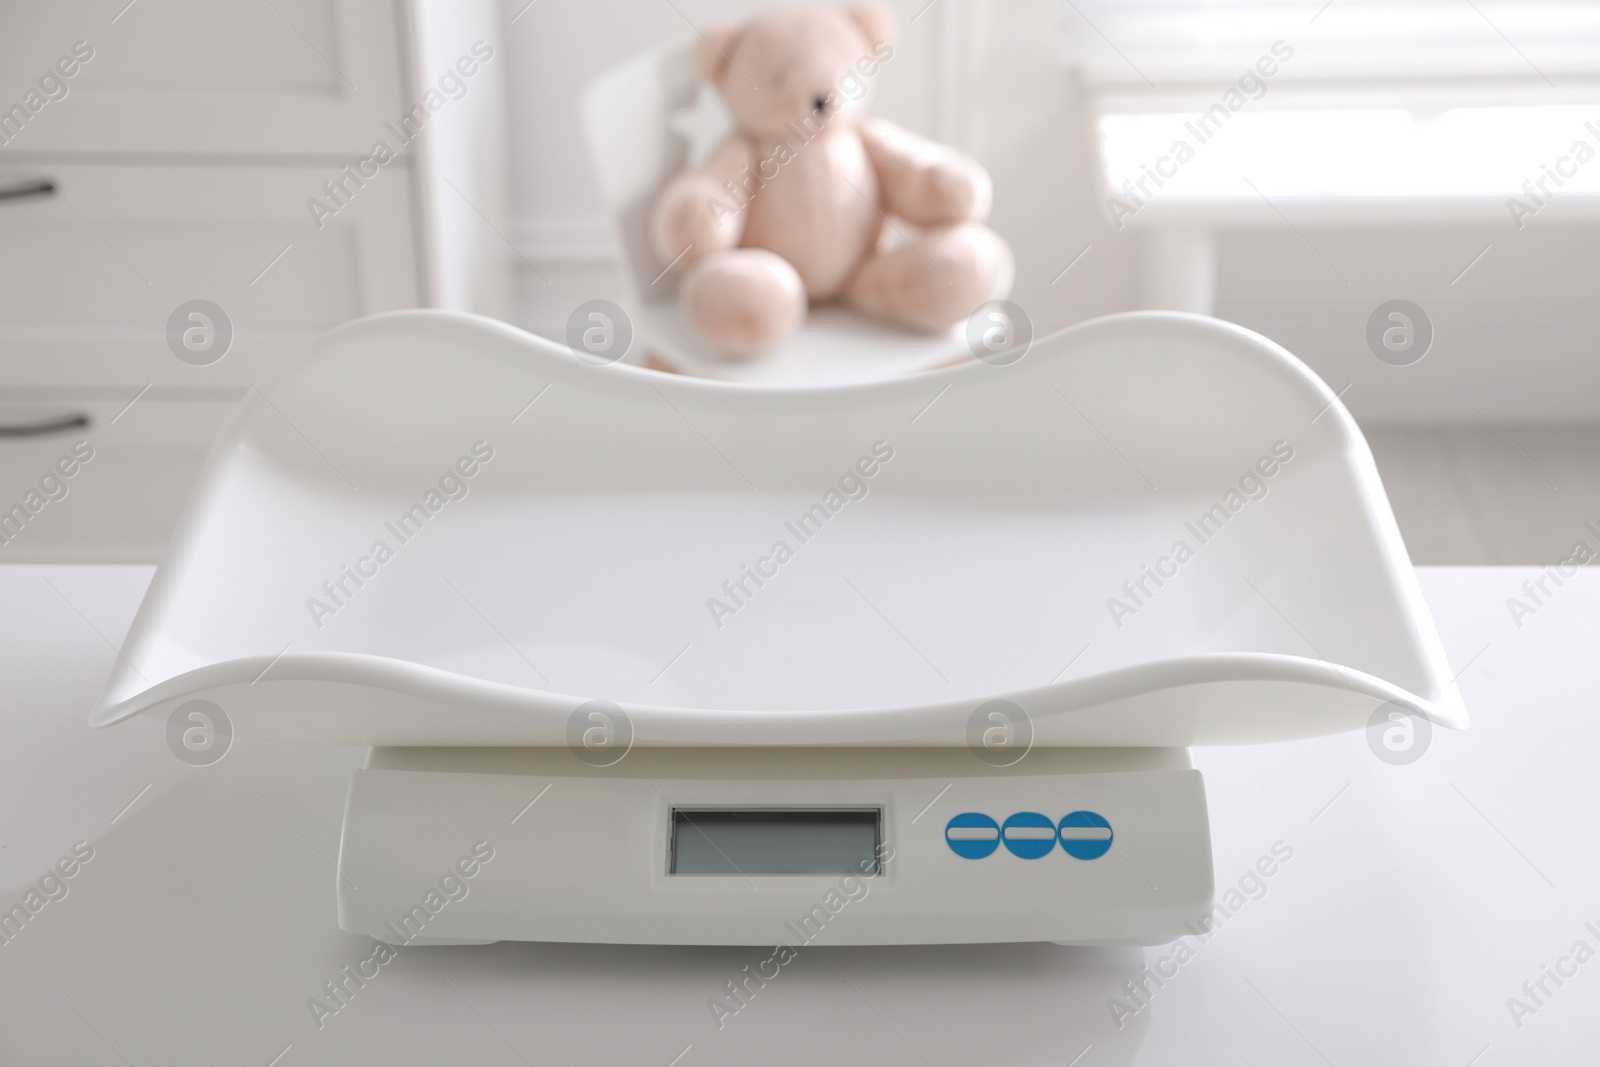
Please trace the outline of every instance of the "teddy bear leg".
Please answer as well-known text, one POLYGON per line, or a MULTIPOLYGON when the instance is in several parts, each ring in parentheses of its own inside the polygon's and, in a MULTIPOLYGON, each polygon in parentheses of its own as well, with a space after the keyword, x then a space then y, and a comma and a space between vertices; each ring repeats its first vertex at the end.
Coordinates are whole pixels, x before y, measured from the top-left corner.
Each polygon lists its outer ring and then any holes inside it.
POLYGON ((767 349, 790 335, 804 319, 808 303, 804 284, 795 269, 779 255, 762 249, 736 249, 712 254, 697 264, 683 280, 680 295, 682 312, 698 336, 723 355, 742 358, 767 349))
POLYGON ((1014 276, 1014 262, 1009 247, 999 236, 982 223, 963 223, 924 230, 902 245, 867 259, 848 282, 842 296, 849 305, 867 314, 930 332, 946 329, 970 316, 982 303, 1008 295, 1014 276))

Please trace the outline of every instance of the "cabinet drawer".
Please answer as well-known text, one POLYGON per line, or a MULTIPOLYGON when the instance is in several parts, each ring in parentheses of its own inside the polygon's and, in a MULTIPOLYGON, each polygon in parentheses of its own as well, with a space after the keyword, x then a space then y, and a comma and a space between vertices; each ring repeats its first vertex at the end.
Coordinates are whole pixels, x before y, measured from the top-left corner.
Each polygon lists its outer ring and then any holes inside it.
POLYGON ((241 387, 256 379, 273 361, 341 322, 371 313, 416 305, 418 294, 409 173, 400 160, 382 168, 319 230, 305 204, 335 172, 331 167, 130 166, 0 167, 0 184, 47 176, 60 190, 55 196, 0 201, 0 386, 116 386, 241 387), (219 305, 232 325, 232 345, 220 360, 200 366, 179 358, 168 345, 168 321, 180 304, 199 299, 219 305))
POLYGON ((123 397, 65 397, 59 401, 0 402, 0 425, 17 425, 65 411, 87 415, 90 425, 52 434, 18 438, 0 436, 0 517, 11 516, 0 528, 0 563, 47 562, 155 562, 172 532, 215 434, 236 405, 234 399, 181 399, 176 392, 153 389, 131 406, 123 397))
POLYGON ((66 84, 66 95, 45 104, 1 152, 52 153, 73 152, 292 155, 364 153, 401 111, 401 77, 396 5, 378 0, 275 0, 271 3, 218 3, 213 0, 164 0, 131 4, 118 15, 125 1, 54 0, 0 4, 0 107, 11 108, 81 40, 94 52, 66 84))

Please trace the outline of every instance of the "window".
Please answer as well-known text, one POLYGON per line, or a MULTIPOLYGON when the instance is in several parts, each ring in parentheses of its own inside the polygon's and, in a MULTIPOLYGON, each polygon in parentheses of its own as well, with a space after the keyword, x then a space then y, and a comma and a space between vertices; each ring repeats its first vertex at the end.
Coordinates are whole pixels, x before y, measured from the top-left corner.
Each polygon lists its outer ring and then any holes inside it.
POLYGON ((1600 109, 1576 102, 1593 98, 1600 76, 1600 5, 1568 3, 1374 3, 1367 0, 1231 3, 1124 0, 1115 4, 1063 0, 1065 57, 1091 88, 1108 185, 1113 195, 1143 179, 1149 203, 1210 203, 1285 198, 1318 201, 1430 198, 1443 210, 1475 204, 1504 212, 1508 196, 1574 205, 1599 191, 1600 109), (1168 160, 1180 140, 1189 146, 1181 164, 1168 160), (1160 166, 1159 185, 1145 171, 1160 166))

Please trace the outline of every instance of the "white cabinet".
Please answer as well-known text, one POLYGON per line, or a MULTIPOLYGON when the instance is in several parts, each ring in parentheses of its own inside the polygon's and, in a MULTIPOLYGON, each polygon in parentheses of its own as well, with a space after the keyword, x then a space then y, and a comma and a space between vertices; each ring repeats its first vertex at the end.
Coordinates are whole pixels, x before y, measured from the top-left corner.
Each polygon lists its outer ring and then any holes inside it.
POLYGON ((341 322, 387 310, 426 305, 504 315, 514 252, 505 238, 504 52, 496 0, 11 0, 0 3, 0 496, 27 483, 39 456, 85 435, 112 460, 55 512, 59 535, 8 548, 7 557, 51 558, 52 546, 73 546, 59 558, 151 558, 224 411, 275 362, 341 322), (226 354, 214 361, 179 358, 168 342, 168 321, 180 306, 199 299, 220 307, 233 333, 226 354), (87 417, 88 427, 41 438, 24 432, 63 414, 87 417), (125 497, 161 514, 113 523, 125 497))
MULTIPOLYGON (((59 189, 58 195, 0 202, 0 386, 230 386, 242 390, 273 361, 343 321, 380 309, 412 306, 419 290, 407 174, 380 172, 342 212, 317 229, 304 203, 331 171, 327 166, 190 166, 73 164, 28 168, 28 174, 48 177, 59 189), (232 345, 220 361, 198 367, 175 357, 166 340, 166 322, 177 306, 200 298, 223 308, 233 327, 232 345)), ((23 176, 23 170, 0 166, 0 187, 23 176)))

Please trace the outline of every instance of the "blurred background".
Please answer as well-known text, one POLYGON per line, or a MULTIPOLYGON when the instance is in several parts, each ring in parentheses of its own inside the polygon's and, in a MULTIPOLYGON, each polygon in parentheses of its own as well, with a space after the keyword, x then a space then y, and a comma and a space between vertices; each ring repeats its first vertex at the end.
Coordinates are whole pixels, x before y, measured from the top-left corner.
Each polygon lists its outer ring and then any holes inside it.
MULTIPOLYGON (((1314 0, 895 0, 900 38, 877 79, 876 113, 975 154, 995 178, 994 224, 1018 255, 1017 302, 1042 334, 1099 315, 1147 307, 1211 313, 1265 334, 1304 360, 1341 396, 1369 436, 1415 563, 1552 563, 1600 521, 1600 306, 1591 296, 1600 277, 1600 3, 1314 0)), ((152 561, 158 558, 212 437, 234 403, 276 362, 338 323, 388 309, 432 305, 489 314, 558 340, 579 303, 629 299, 585 140, 580 103, 586 84, 634 56, 764 8, 748 0, 239 0, 13 0, 0 8, 0 512, 15 506, 80 439, 94 456, 0 548, 0 561, 152 561)))

